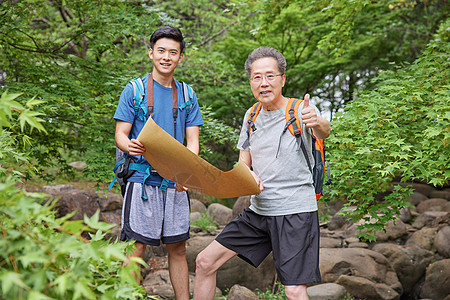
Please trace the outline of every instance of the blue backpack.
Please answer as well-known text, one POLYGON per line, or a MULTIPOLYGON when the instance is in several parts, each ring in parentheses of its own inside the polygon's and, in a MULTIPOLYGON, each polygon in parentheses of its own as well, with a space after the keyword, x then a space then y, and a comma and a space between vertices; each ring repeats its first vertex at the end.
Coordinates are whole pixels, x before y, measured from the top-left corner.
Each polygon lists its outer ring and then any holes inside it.
MULTIPOLYGON (((119 183, 121 190, 122 196, 124 196, 127 182, 130 177, 132 176, 135 171, 139 171, 145 173, 143 185, 150 174, 151 173, 157 173, 151 166, 140 164, 134 162, 134 157, 116 147, 116 164, 113 170, 115 175, 109 186, 110 191, 116 181, 119 183)), ((149 99, 148 107, 142 106, 145 93, 144 85, 140 76, 130 80, 133 88, 133 99, 135 114, 132 127, 135 121, 138 117, 138 113, 140 109, 144 112, 140 120, 145 121, 153 115, 153 99, 149 99)), ((174 126, 176 126, 176 120, 178 113, 178 109, 180 110, 187 109, 187 116, 190 112, 193 104, 193 90, 186 82, 181 81, 183 90, 184 102, 181 106, 177 107, 178 103, 174 101, 173 108, 174 126)), ((162 190, 166 190, 169 182, 167 179, 163 179, 160 187, 162 190)), ((145 201, 148 199, 145 193, 145 189, 142 189, 142 197, 145 201)), ((151 73, 149 76, 149 80, 151 80, 151 73)), ((149 95, 153 95, 152 90, 149 95)))

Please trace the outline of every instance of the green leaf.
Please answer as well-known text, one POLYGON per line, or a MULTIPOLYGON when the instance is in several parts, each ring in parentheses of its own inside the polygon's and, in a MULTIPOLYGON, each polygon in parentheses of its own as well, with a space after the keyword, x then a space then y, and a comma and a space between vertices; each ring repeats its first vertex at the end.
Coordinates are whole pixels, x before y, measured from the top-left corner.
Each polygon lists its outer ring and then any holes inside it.
POLYGON ((23 282, 21 274, 19 274, 15 272, 7 271, 3 271, 0 275, 0 279, 2 286, 2 290, 4 295, 8 293, 13 286, 16 286, 24 289, 28 289, 28 286, 23 282))
POLYGON ((54 298, 49 297, 42 293, 38 291, 34 290, 33 290, 29 292, 28 299, 31 300, 49 300, 54 298))
POLYGON ((88 228, 84 223, 82 220, 72 220, 64 223, 63 228, 68 231, 77 234, 81 234, 82 232, 87 230, 88 228))
POLYGON ((31 109, 32 108, 34 107, 32 106, 37 106, 41 104, 45 103, 45 101, 37 99, 35 98, 37 97, 33 97, 33 98, 27 101, 26 106, 27 107, 31 109))
POLYGON ((99 215, 100 211, 98 209, 95 214, 90 218, 85 215, 84 216, 84 221, 90 228, 100 230, 105 231, 109 230, 115 226, 114 224, 110 224, 103 222, 99 222, 99 215))
POLYGON ((31 126, 31 131, 35 128, 40 131, 45 132, 47 132, 43 126, 43 124, 41 124, 45 121, 37 116, 44 115, 41 113, 32 111, 28 109, 26 109, 20 114, 19 119, 21 127, 21 130, 24 131, 25 124, 27 123, 31 126))

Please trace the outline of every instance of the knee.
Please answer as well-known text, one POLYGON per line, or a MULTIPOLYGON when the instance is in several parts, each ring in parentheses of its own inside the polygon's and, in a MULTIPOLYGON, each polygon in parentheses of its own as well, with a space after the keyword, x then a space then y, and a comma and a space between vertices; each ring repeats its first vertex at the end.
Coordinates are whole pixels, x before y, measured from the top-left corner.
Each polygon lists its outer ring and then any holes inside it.
POLYGON ((214 273, 213 264, 212 260, 211 260, 203 251, 199 253, 196 258, 196 271, 197 275, 199 273, 208 275, 209 274, 214 273))

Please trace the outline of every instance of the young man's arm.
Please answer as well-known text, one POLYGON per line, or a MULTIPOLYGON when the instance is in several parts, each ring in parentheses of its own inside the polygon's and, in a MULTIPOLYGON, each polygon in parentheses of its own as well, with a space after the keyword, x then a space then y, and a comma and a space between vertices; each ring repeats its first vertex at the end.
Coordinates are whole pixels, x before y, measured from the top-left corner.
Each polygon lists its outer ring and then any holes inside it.
POLYGON ((239 159, 239 161, 242 161, 248 168, 255 180, 257 184, 261 191, 263 191, 263 184, 261 180, 251 169, 251 156, 250 151, 244 150, 240 150, 239 159))
POLYGON ((199 151, 199 126, 193 126, 189 127, 186 127, 186 147, 191 151, 197 155, 198 155, 199 151))
POLYGON ((133 156, 141 155, 145 152, 145 148, 143 144, 141 144, 138 140, 134 139, 129 140, 128 136, 132 128, 132 124, 124 121, 117 120, 116 123, 115 142, 116 146, 124 152, 129 154, 133 156))

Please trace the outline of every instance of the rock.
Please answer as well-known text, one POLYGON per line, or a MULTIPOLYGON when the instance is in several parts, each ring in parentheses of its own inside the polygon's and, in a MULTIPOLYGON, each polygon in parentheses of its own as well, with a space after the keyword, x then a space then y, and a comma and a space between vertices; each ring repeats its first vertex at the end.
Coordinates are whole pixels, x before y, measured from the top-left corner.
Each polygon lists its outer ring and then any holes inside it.
POLYGON ((193 189, 190 189, 186 192, 188 192, 189 196, 190 199, 194 199, 199 201, 206 205, 209 203, 211 203, 214 198, 214 197, 204 194, 193 189))
POLYGON ((102 212, 112 211, 121 210, 123 205, 123 198, 121 195, 110 193, 98 193, 97 192, 99 205, 102 212))
POLYGON ((400 209, 399 219, 403 222, 405 223, 409 223, 411 221, 412 217, 411 211, 410 211, 409 207, 404 207, 400 209))
MULTIPOLYGON (((408 233, 408 226, 404 223, 398 218, 385 224, 384 231, 382 230, 375 231, 374 234, 377 241, 382 241, 395 240, 407 235, 408 233)), ((363 229, 360 231, 357 226, 363 225, 367 221, 361 220, 350 226, 344 230, 344 235, 347 237, 356 237, 359 232, 367 232, 367 229, 363 229)), ((372 219, 368 222, 373 223, 376 221, 372 219)))
POLYGON ((75 214, 69 220, 84 220, 84 215, 90 217, 96 213, 100 208, 98 201, 99 196, 97 194, 82 190, 73 189, 69 189, 69 190, 59 195, 60 197, 55 207, 57 211, 57 216, 60 217, 67 215, 68 213, 75 212, 75 214))
POLYGON ((420 214, 426 211, 443 211, 443 209, 448 202, 446 199, 438 198, 431 198, 433 199, 428 199, 424 201, 423 201, 418 205, 417 206, 417 210, 420 214))
POLYGON ((120 209, 116 209, 118 210, 112 211, 101 212, 100 215, 102 221, 105 222, 112 224, 117 224, 118 226, 119 232, 120 230, 121 218, 121 214, 122 210, 120 209))
POLYGON ((354 223, 351 221, 347 221, 345 216, 343 216, 338 213, 336 213, 330 220, 328 223, 328 229, 331 230, 336 230, 344 227, 345 225, 349 226, 354 223))
POLYGON ((400 294, 396 291, 387 285, 383 283, 375 283, 363 277, 357 276, 342 275, 337 279, 336 283, 345 286, 345 287, 353 297, 369 300, 395 300, 400 299, 400 294))
POLYGON ((207 215, 213 222, 218 224, 221 225, 225 225, 231 221, 232 219, 232 210, 229 208, 221 204, 217 203, 210 204, 207 210, 207 215))
POLYGON ((322 276, 323 283, 337 283, 343 285, 351 295, 357 296, 361 295, 353 278, 346 278, 349 277, 357 277, 356 281, 371 286, 370 293, 360 298, 383 299, 394 299, 402 294, 403 289, 394 270, 387 259, 380 253, 370 250, 358 248, 321 248, 319 265, 322 276), (382 294, 381 290, 393 296, 393 298, 377 298, 382 294), (344 278, 340 276, 348 276, 344 278))
POLYGON ((344 230, 343 231, 343 235, 347 238, 352 237, 356 237, 357 235, 360 231, 358 229, 358 225, 359 223, 355 224, 353 224, 344 230))
MULTIPOLYGON (((143 283, 144 288, 149 295, 158 295, 162 299, 166 299, 170 300, 175 298, 175 294, 170 280, 169 271, 167 270, 159 270, 154 272, 147 275, 143 283)), ((189 290, 191 295, 193 294, 194 276, 189 275, 189 290)))
POLYGON ((413 233, 410 238, 406 241, 406 245, 415 245, 419 247, 427 250, 431 250, 433 249, 434 239, 437 232, 438 231, 434 228, 430 228, 426 227, 413 233))
POLYGON ((243 286, 236 284, 237 285, 233 285, 229 292, 227 300, 259 300, 258 296, 249 289, 243 286))
POLYGON ((429 197, 432 198, 442 198, 448 200, 450 200, 450 189, 445 189, 443 190, 434 190, 430 193, 429 197))
POLYGON ((72 162, 68 164, 69 166, 74 168, 79 171, 83 171, 86 167, 87 166, 85 161, 74 161, 76 162, 72 162))
POLYGON ((201 201, 194 199, 190 199, 190 211, 193 212, 206 213, 206 208, 205 203, 204 205, 201 201))
POLYGON ((331 200, 330 202, 326 202, 326 205, 329 210, 329 215, 334 215, 338 212, 343 208, 343 202, 341 201, 335 201, 331 200))
POLYGON ((244 209, 249 207, 250 206, 250 202, 251 196, 240 196, 242 197, 238 197, 233 207, 232 212, 232 218, 238 217, 237 216, 241 213, 242 213, 244 209))
POLYGON ((434 246, 439 254, 444 257, 446 258, 450 258, 450 226, 447 225, 439 229, 434 239, 434 246))
MULTIPOLYGON (((386 232, 379 232, 375 243, 361 243, 356 236, 358 232, 354 223, 337 214, 332 217, 326 226, 321 226, 320 253, 320 269, 324 283, 308 287, 308 292, 311 300, 328 299, 342 299, 347 295, 362 299, 407 299, 450 300, 449 286, 450 218, 450 202, 447 195, 450 189, 438 190, 422 184, 413 184, 417 191, 408 199, 417 205, 417 209, 403 208, 395 224, 391 222, 386 225, 386 232)), ((107 238, 120 236, 121 209, 124 200, 120 195, 79 190, 70 185, 44 186, 41 191, 50 194, 49 198, 61 198, 56 206, 58 217, 74 211, 76 212, 72 219, 83 219, 84 214, 90 216, 100 209, 100 220, 117 225, 108 233, 107 238)), ((236 256, 218 270, 216 296, 221 297, 221 290, 230 289, 229 299, 248 299, 257 299, 252 291, 257 288, 263 291, 272 286, 275 273, 272 255, 269 255, 259 268, 254 268, 236 256)), ((141 274, 145 279, 146 287, 161 299, 172 299, 174 296, 167 269, 167 253, 165 246, 147 247, 144 258, 150 267, 141 269, 141 274)), ((205 204, 213 201, 200 193, 191 194, 191 221, 201 216, 201 212, 208 211, 208 216, 220 224, 225 224, 249 205, 249 196, 241 197, 237 200, 232 210, 220 204, 211 204, 207 211, 205 204)), ((190 231, 192 238, 187 241, 186 255, 190 272, 195 273, 195 257, 213 240, 222 227, 212 234, 204 231, 199 227, 191 226, 190 231)), ((341 211, 354 209, 350 207, 341 211)), ((192 291, 193 283, 190 277, 192 291)))
POLYGON ((217 287, 223 290, 231 288, 234 284, 239 284, 253 290, 257 289, 265 291, 267 287, 272 286, 276 272, 274 265, 272 254, 269 254, 257 269, 251 265, 236 256, 224 264, 219 270, 217 274, 217 287))
POLYGON ((405 294, 409 294, 415 285, 422 277, 425 273, 426 268, 433 258, 433 253, 422 249, 416 246, 407 247, 389 243, 376 243, 372 249, 372 250, 383 254, 388 260, 395 271, 403 287, 405 294))
POLYGON ((326 237, 321 237, 320 240, 320 248, 342 248, 343 244, 342 246, 343 243, 341 239, 326 237))
POLYGON ((385 231, 377 231, 375 234, 377 241, 382 241, 395 240, 400 238, 407 234, 407 227, 403 221, 402 221, 398 218, 397 218, 393 221, 389 221, 385 226, 385 231))
MULTIPOLYGON (((224 264, 217 272, 217 287, 223 290, 231 288, 233 285, 238 284, 253 290, 257 288, 264 291, 269 286, 273 283, 274 276, 276 272, 274 267, 273 258, 270 253, 267 258, 263 261, 259 267, 255 268, 243 260, 237 257, 233 258, 224 264)), ((189 272, 195 272, 195 260, 198 254, 208 245, 214 240, 215 236, 208 235, 204 236, 195 236, 187 241, 186 253, 186 257, 188 264, 189 272)))
POLYGON ((431 211, 427 211, 423 213, 418 216, 412 225, 415 228, 420 229, 424 227, 430 227, 437 226, 440 222, 447 223, 449 222, 447 221, 450 217, 450 213, 445 212, 431 211))
POLYGON ((448 203, 443 207, 442 211, 446 212, 450 212, 450 201, 448 201, 448 203))
POLYGON ((188 264, 188 268, 190 272, 195 272, 196 265, 195 260, 198 254, 199 253, 209 245, 215 238, 215 236, 210 235, 202 236, 198 235, 191 238, 186 242, 186 259, 188 264))
POLYGON ((412 204, 416 206, 423 201, 427 200, 428 198, 427 196, 421 193, 416 191, 417 192, 414 192, 409 196, 407 200, 412 204))
POLYGON ((343 299, 347 294, 347 292, 344 286, 334 283, 323 283, 325 284, 320 284, 310 287, 307 288, 307 292, 310 300, 336 300, 343 299))
POLYGON ((55 195, 59 195, 66 192, 74 190, 76 190, 75 186, 63 184, 65 185, 47 186, 43 186, 41 192, 44 193, 55 196, 55 195))
POLYGON ((146 249, 146 253, 145 255, 149 257, 156 257, 154 256, 161 257, 165 257, 168 255, 167 248, 162 244, 158 245, 160 246, 147 246, 146 249))
POLYGON ((433 263, 427 268, 426 273, 425 281, 422 288, 421 297, 435 299, 443 299, 449 295, 450 295, 450 259, 445 259, 433 263))
POLYGON ((192 223, 201 218, 202 216, 200 212, 194 211, 196 212, 191 212, 190 215, 190 222, 192 223))
POLYGON ((350 243, 348 246, 348 248, 364 248, 368 249, 369 247, 370 246, 366 243, 362 242, 358 242, 354 243, 350 243))
POLYGON ((354 211, 356 208, 356 206, 351 206, 341 209, 339 212, 335 213, 328 223, 328 229, 331 230, 336 230, 341 228, 345 230, 352 226, 354 224, 352 220, 347 220, 347 216, 346 215, 342 215, 343 212, 344 214, 349 211, 354 211))
POLYGON ((427 184, 421 183, 412 183, 412 187, 414 191, 422 194, 426 196, 427 197, 430 195, 431 191, 435 190, 434 189, 433 187, 427 184))
POLYGON ((345 241, 347 244, 356 243, 360 242, 359 238, 353 237, 348 237, 350 238, 346 238, 345 241))

